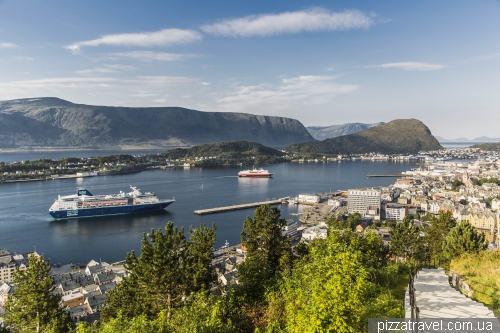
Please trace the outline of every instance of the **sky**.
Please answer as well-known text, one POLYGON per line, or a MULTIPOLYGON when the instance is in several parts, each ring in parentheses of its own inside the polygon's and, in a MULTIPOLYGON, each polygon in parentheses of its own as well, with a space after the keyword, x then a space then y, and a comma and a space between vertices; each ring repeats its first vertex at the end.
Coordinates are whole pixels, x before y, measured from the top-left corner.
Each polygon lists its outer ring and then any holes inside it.
POLYGON ((356 122, 369 123, 414 117, 424 122, 433 134, 447 138, 500 137, 500 1, 446 0, 434 1, 295 1, 244 1, 214 0, 210 1, 48 0, 0 0, 0 100, 42 97, 57 97, 76 103, 96 105, 144 107, 159 106, 177 106, 204 111, 238 112, 294 118, 309 126, 325 126, 356 122))

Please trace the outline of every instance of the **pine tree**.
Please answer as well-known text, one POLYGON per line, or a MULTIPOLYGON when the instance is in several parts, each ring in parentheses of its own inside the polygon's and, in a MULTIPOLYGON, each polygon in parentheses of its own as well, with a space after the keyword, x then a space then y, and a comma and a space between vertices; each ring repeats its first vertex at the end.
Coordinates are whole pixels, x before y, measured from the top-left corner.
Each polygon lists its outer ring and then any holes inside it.
POLYGON ((469 222, 463 221, 453 228, 450 231, 443 245, 443 252, 446 257, 450 259, 458 257, 464 253, 476 253, 487 248, 488 244, 484 234, 478 234, 476 228, 472 226, 469 222))
POLYGON ((430 227, 426 230, 427 236, 425 237, 427 245, 429 252, 430 258, 435 264, 439 265, 444 260, 443 251, 443 244, 445 241, 448 234, 453 227, 456 226, 456 220, 452 217, 451 212, 440 212, 437 218, 433 217, 430 220, 430 227))
POLYGON ((397 224, 390 232, 391 241, 390 245, 390 249, 391 253, 397 257, 403 257, 404 260, 411 259, 420 259, 420 255, 423 249, 423 243, 420 236, 420 231, 418 227, 407 217, 401 222, 397 224))
POLYGON ((54 292, 55 285, 50 275, 50 264, 44 261, 42 257, 36 257, 32 254, 29 258, 29 264, 26 270, 17 270, 14 274, 14 294, 7 299, 5 322, 7 326, 10 326, 13 333, 51 332, 55 333, 72 331, 72 323, 69 315, 60 308, 59 304, 61 297, 54 292))
POLYGON ((241 236, 242 244, 246 249, 247 253, 245 261, 238 268, 240 279, 250 299, 259 300, 263 295, 265 285, 279 273, 283 271, 291 268, 291 246, 288 238, 281 235, 282 231, 286 224, 286 220, 280 217, 280 212, 277 208, 266 205, 262 205, 256 209, 253 220, 250 216, 245 220, 241 236))
POLYGON ((126 318, 130 319, 143 314, 152 319, 165 308, 168 317, 170 317, 173 309, 183 304, 183 300, 194 292, 207 287, 213 277, 210 268, 213 247, 215 240, 215 225, 210 229, 203 225, 198 229, 190 228, 192 243, 186 240, 183 228, 174 228, 173 222, 168 222, 163 233, 161 229, 155 230, 143 235, 141 251, 141 255, 137 258, 133 250, 127 254, 125 266, 130 275, 108 295, 107 305, 103 311, 102 318, 106 321, 120 313, 126 318))

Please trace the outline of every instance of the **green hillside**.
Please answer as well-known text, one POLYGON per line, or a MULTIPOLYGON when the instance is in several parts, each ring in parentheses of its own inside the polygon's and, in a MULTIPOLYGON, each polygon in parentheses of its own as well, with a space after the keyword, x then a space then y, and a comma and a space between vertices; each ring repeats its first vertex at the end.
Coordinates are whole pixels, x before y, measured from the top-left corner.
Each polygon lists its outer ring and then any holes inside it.
POLYGON ((470 148, 478 148, 485 151, 491 151, 500 152, 500 142, 496 142, 498 143, 486 143, 474 145, 470 148))
POLYGON ((424 150, 433 150, 442 148, 439 143, 432 135, 430 131, 421 121, 414 119, 398 119, 354 134, 337 137, 315 142, 293 144, 284 148, 285 151, 300 154, 314 155, 317 154, 329 155, 344 154, 361 154, 373 152, 388 154, 414 154, 424 150))

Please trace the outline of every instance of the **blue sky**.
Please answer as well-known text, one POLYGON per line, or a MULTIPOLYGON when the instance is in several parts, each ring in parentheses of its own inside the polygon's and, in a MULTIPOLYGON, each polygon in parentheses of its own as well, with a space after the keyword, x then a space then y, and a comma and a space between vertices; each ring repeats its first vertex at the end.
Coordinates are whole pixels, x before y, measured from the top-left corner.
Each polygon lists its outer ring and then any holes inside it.
POLYGON ((0 100, 49 96, 62 98, 76 103, 118 106, 178 106, 206 111, 242 112, 296 118, 307 126, 325 126, 350 122, 375 122, 403 118, 421 119, 434 134, 448 138, 489 136, 500 138, 500 1, 494 1, 252 1, 134 1, 0 0, 0 100))

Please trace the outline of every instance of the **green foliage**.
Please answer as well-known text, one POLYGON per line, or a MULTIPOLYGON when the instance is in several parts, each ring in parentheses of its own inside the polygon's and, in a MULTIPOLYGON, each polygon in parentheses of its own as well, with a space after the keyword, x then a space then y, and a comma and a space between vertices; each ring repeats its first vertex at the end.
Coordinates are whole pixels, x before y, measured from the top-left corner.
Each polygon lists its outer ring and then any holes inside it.
POLYGON ((264 287, 281 272, 291 268, 292 255, 290 242, 288 237, 282 237, 281 233, 286 223, 284 219, 280 217, 280 212, 276 207, 272 207, 268 205, 262 205, 255 210, 254 218, 247 217, 243 225, 243 230, 241 236, 242 246, 246 247, 247 254, 246 259, 238 268, 239 276, 239 280, 243 285, 250 300, 259 301, 264 296, 264 287))
POLYGON ((447 260, 443 253, 443 245, 451 229, 456 226, 456 221, 452 216, 451 212, 440 212, 438 216, 436 217, 429 215, 427 219, 431 226, 425 230, 426 234, 424 242, 426 243, 430 261, 433 265, 438 267, 447 260))
POLYGON ((43 260, 43 257, 36 257, 32 255, 29 258, 29 265, 26 270, 17 270, 14 274, 15 293, 9 297, 5 309, 7 313, 4 320, 7 326, 10 326, 13 333, 18 333, 45 332, 49 333, 70 332, 72 329, 72 323, 68 314, 59 307, 59 303, 61 299, 59 295, 53 293, 55 286, 50 274, 50 265, 43 260))
POLYGON ((173 309, 183 305, 183 299, 187 297, 192 293, 208 287, 208 283, 212 276, 210 269, 212 250, 215 240, 215 225, 210 229, 203 226, 198 229, 190 229, 191 243, 185 239, 183 227, 179 230, 173 226, 173 222, 168 222, 163 233, 161 229, 153 230, 143 237, 140 258, 136 257, 133 251, 127 255, 125 267, 131 275, 112 291, 108 297, 107 305, 102 314, 105 320, 116 317, 119 311, 126 319, 144 315, 151 319, 166 308, 168 318, 171 314, 173 309))
POLYGON ((478 148, 485 151, 491 151, 500 152, 500 143, 482 143, 484 144, 479 144, 471 146, 470 148, 478 148))
POLYGON ((458 191, 459 187, 464 185, 464 183, 458 179, 456 179, 452 181, 452 191, 458 191))
POLYGON ((500 179, 496 178, 483 178, 479 179, 475 178, 472 181, 473 185, 481 186, 486 183, 491 183, 495 184, 500 185, 500 179))
POLYGON ((393 263, 388 264, 386 260, 386 252, 381 240, 374 232, 361 234, 344 230, 340 232, 332 231, 325 240, 319 239, 309 245, 309 254, 296 264, 293 270, 284 274, 283 278, 267 296, 269 304, 267 312, 268 322, 265 332, 359 332, 366 331, 367 319, 371 317, 402 317, 404 313, 403 301, 404 288, 407 283, 407 275, 399 271, 400 265, 393 263))
POLYGON ((459 274, 469 285, 473 291, 472 298, 483 303, 496 313, 498 318, 500 311, 500 280, 498 276, 498 267, 500 267, 500 251, 481 251, 477 253, 466 253, 459 257, 451 260, 450 268, 459 274))
POLYGON ((477 253, 487 248, 488 244, 484 234, 478 234, 476 229, 468 221, 463 221, 451 229, 443 244, 443 253, 446 258, 450 259, 459 257, 465 253, 477 253))
POLYGON ((420 236, 420 232, 419 227, 415 226, 412 220, 406 217, 402 222, 397 224, 390 232, 391 241, 390 248, 391 253, 397 257, 412 260, 414 259, 419 260, 423 259, 422 254, 424 253, 423 242, 420 236))
POLYGON ((361 219, 361 215, 358 213, 353 213, 348 215, 347 219, 341 219, 333 218, 327 221, 327 223, 329 230, 341 230, 346 229, 355 230, 356 226, 360 224, 359 220, 361 219))

